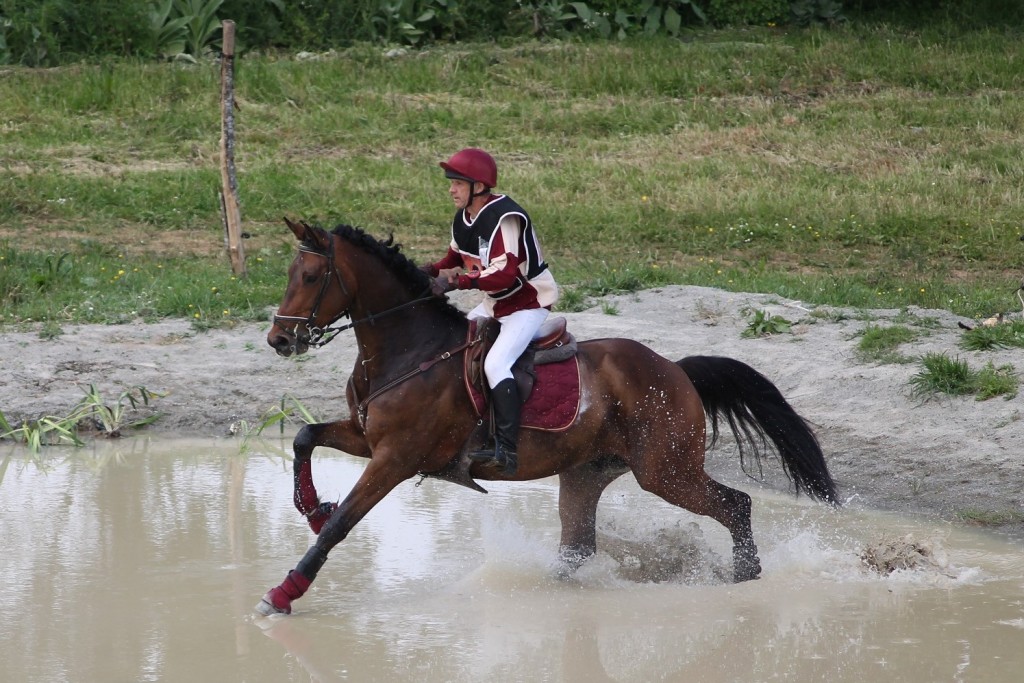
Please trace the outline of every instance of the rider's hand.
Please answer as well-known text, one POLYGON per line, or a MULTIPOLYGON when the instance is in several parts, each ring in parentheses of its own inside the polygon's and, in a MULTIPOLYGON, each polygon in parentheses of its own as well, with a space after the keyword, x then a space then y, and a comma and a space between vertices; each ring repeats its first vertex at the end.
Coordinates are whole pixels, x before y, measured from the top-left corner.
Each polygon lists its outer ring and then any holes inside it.
POLYGON ((456 267, 455 268, 439 269, 439 277, 444 278, 453 283, 457 282, 457 278, 462 272, 460 268, 456 267))
POLYGON ((435 296, 442 296, 446 293, 456 288, 456 282, 442 275, 432 280, 431 291, 435 296))

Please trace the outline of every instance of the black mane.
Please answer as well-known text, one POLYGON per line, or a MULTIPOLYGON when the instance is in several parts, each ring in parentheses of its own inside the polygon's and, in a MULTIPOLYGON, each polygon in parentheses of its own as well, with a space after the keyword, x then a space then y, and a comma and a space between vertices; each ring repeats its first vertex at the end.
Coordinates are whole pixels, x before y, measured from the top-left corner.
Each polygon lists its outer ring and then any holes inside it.
MULTIPOLYGON (((359 228, 344 224, 338 224, 330 232, 366 252, 377 257, 389 271, 393 273, 406 288, 413 298, 421 296, 429 289, 432 279, 401 251, 402 245, 395 243, 393 233, 386 239, 377 239, 359 228)), ((459 310, 444 298, 438 296, 437 300, 448 313, 454 314, 464 321, 465 313, 459 310)))

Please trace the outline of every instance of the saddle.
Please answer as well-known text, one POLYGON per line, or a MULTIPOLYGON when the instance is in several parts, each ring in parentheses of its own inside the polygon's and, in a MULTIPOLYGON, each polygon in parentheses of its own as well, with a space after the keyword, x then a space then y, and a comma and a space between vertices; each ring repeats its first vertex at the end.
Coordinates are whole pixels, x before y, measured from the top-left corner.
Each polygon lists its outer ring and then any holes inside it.
MULTIPOLYGON (((566 361, 577 354, 577 343, 575 338, 567 329, 567 320, 563 317, 555 317, 545 321, 531 343, 513 366, 512 371, 517 384, 522 402, 526 402, 532 393, 537 376, 535 366, 566 361)), ((470 321, 469 339, 478 339, 479 343, 473 344, 464 356, 467 390, 473 395, 486 396, 489 392, 483 371, 483 361, 500 331, 500 322, 492 318, 470 321)), ((478 414, 483 413, 478 405, 478 414)))
MULTIPOLYGON (((573 335, 566 330, 566 318, 556 317, 545 322, 532 343, 512 367, 524 405, 521 420, 521 427, 546 431, 563 431, 573 423, 580 407, 580 377, 577 359, 577 343, 573 335), (531 396, 538 376, 542 376, 541 387, 531 401, 526 401, 531 396)), ((486 416, 488 411, 487 398, 489 390, 483 371, 483 359, 500 332, 500 322, 493 319, 486 319, 479 323, 475 320, 471 321, 467 337, 467 349, 464 355, 464 369, 465 387, 480 421, 469 436, 460 454, 439 471, 421 474, 425 477, 443 479, 481 492, 487 493, 469 474, 470 460, 466 454, 470 451, 482 447, 487 441, 492 427, 486 416)))

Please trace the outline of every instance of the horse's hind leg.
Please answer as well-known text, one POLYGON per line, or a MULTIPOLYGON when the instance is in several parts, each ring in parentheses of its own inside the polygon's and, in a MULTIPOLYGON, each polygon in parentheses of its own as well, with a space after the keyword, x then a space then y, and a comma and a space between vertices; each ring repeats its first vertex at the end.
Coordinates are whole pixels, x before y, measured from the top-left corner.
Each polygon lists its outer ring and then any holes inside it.
POLYGON ((729 529, 733 542, 734 579, 736 583, 758 578, 761 570, 751 526, 751 498, 746 493, 727 487, 712 479, 702 470, 695 472, 680 472, 669 465, 637 474, 637 480, 642 488, 659 496, 668 502, 697 514, 710 517, 729 529))
POLYGON ((622 462, 612 463, 592 461, 559 474, 559 513, 561 525, 561 538, 559 550, 559 559, 563 566, 562 572, 563 577, 574 571, 596 552, 596 509, 603 491, 609 484, 628 470, 622 462))

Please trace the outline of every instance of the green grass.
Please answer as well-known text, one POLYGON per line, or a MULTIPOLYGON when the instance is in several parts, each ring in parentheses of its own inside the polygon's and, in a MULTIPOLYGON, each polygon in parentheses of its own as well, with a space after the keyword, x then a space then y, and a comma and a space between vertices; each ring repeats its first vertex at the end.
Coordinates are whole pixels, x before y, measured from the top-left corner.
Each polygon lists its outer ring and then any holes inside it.
POLYGON ((688 41, 558 42, 438 47, 388 59, 380 48, 362 46, 315 61, 297 61, 286 55, 246 55, 237 61, 236 153, 249 273, 244 281, 232 279, 224 251, 218 205, 219 65, 107 63, 38 70, 6 67, 0 79, 0 142, 0 322, 119 322, 182 316, 207 326, 263 317, 280 298, 294 245, 282 215, 330 225, 347 221, 382 237, 391 232, 417 262, 443 254, 452 209, 437 162, 461 146, 484 145, 500 163, 500 187, 527 207, 538 226, 548 260, 565 291, 563 311, 591 306, 605 294, 678 283, 769 293, 810 303, 867 308, 937 307, 975 318, 1013 309, 1024 256, 1019 209, 1024 203, 1024 158, 1019 153, 1019 122, 1024 119, 1024 75, 1020 32, 933 27, 911 32, 882 25, 838 29, 706 31, 688 41))
POLYGON ((1024 320, 1017 320, 997 325, 990 327, 978 326, 964 333, 960 345, 967 350, 988 350, 1000 348, 1024 348, 1024 320))
POLYGON ((974 508, 969 508, 958 511, 957 516, 966 523, 979 526, 992 527, 1004 526, 1024 522, 1024 514, 1017 510, 1012 509, 1004 510, 986 510, 974 508))
POLYGON ((942 394, 953 396, 975 394, 978 401, 1000 396, 1009 401, 1017 395, 1019 380, 1012 365, 996 367, 989 361, 982 370, 973 370, 965 360, 958 358, 950 358, 946 353, 927 353, 921 360, 922 369, 910 379, 913 397, 926 399, 942 394))
POLYGON ((863 331, 857 346, 857 352, 861 360, 879 363, 903 363, 910 362, 910 359, 898 351, 900 345, 913 341, 919 336, 918 332, 902 325, 896 325, 885 327, 874 325, 868 325, 863 331))

